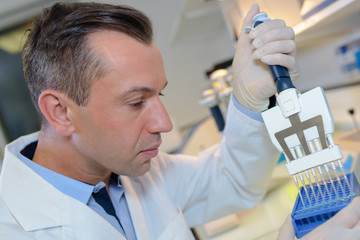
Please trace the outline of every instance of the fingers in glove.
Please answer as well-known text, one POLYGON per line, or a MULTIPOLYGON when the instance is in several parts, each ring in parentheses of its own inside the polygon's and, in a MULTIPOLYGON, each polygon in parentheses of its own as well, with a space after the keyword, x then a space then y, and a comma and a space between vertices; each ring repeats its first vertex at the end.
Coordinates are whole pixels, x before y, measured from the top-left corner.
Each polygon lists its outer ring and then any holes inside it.
POLYGON ((286 23, 282 20, 276 19, 270 21, 264 22, 256 27, 250 31, 249 36, 252 39, 254 39, 261 36, 270 31, 278 29, 286 28, 286 23))
POLYGON ((260 10, 258 5, 257 4, 253 4, 245 17, 243 21, 242 29, 241 33, 244 34, 246 33, 247 35, 245 28, 253 25, 252 20, 252 19, 260 10))
POLYGON ((274 42, 276 41, 289 40, 294 41, 294 32, 292 28, 288 27, 280 27, 282 28, 278 28, 270 30, 261 35, 254 38, 252 44, 253 48, 258 48, 268 43, 274 42))
POLYGON ((253 4, 244 19, 240 36, 239 37, 236 48, 238 49, 241 48, 246 48, 246 46, 249 46, 248 49, 250 55, 251 47, 251 40, 248 33, 246 32, 245 28, 248 26, 252 26, 252 19, 259 11, 259 7, 257 4, 253 4))
POLYGON ((301 74, 300 69, 294 57, 286 54, 277 53, 275 54, 266 55, 260 58, 260 60, 264 63, 268 65, 278 65, 286 67, 288 70, 292 80, 294 81, 299 78, 301 74))
POLYGON ((263 56, 268 55, 279 53, 287 54, 293 56, 295 56, 296 50, 296 46, 294 41, 292 40, 280 40, 278 41, 270 42, 256 49, 253 53, 253 57, 256 59, 261 59, 263 56))

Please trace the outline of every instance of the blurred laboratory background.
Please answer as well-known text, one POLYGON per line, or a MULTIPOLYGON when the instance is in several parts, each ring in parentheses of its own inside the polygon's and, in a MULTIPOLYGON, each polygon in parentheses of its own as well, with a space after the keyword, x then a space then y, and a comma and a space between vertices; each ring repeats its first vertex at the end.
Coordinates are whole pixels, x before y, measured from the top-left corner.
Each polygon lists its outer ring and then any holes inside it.
MULTIPOLYGON (((285 20, 288 25, 294 28, 298 50, 297 57, 302 73, 301 77, 294 84, 302 92, 320 86, 324 88, 334 118, 336 134, 340 135, 357 129, 360 115, 360 0, 180 0, 112 0, 97 1, 98 2, 129 5, 141 10, 151 18, 154 28, 154 40, 163 55, 166 73, 169 84, 165 90, 163 101, 174 123, 174 129, 171 133, 164 135, 162 150, 171 153, 179 153, 196 154, 203 149, 219 142, 226 119, 226 110, 231 92, 232 78, 231 65, 235 50, 235 46, 245 14, 253 3, 259 4, 261 11, 266 11, 271 19, 279 18, 285 20)), ((22 48, 25 38, 25 32, 34 17, 40 14, 42 8, 47 7, 58 1, 52 0, 1 0, 0 17, 0 167, 5 144, 20 136, 39 130, 38 116, 33 106, 23 77, 21 55, 22 48)), ((198 229, 199 238, 206 239, 272 239, 293 204, 292 200, 277 199, 275 196, 272 200, 283 206, 279 210, 266 201, 244 219, 240 214, 232 216, 219 222, 211 223, 198 229), (270 213, 269 217, 253 226, 248 219, 259 211, 265 215, 268 211, 266 205, 282 217, 277 217, 270 213), (257 229, 259 223, 265 226, 262 230, 257 229)))

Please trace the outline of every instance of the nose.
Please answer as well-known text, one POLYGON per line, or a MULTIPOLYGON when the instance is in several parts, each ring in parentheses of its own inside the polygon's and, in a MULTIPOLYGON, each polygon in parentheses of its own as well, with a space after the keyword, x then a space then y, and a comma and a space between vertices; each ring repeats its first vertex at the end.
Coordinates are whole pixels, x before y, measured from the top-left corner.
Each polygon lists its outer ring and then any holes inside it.
POLYGON ((151 119, 148 126, 148 131, 151 133, 157 133, 168 132, 172 130, 173 126, 173 125, 166 109, 162 102, 159 99, 156 105, 157 106, 153 108, 151 112, 151 119))

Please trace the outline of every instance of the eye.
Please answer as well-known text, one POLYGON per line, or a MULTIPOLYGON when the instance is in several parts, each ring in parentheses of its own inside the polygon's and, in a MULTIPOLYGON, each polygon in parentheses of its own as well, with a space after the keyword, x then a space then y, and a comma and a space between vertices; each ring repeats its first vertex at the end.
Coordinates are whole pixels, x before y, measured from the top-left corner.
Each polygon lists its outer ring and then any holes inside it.
POLYGON ((145 101, 143 100, 137 100, 139 101, 135 101, 129 104, 130 106, 137 109, 138 108, 140 108, 145 101))

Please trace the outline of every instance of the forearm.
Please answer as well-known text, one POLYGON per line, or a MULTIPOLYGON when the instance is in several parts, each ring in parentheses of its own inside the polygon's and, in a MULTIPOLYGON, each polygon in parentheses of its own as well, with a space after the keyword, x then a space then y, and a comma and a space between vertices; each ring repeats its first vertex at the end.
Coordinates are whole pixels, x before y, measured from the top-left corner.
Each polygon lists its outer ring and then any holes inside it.
POLYGON ((242 202, 248 201, 249 207, 253 207, 254 201, 261 199, 266 190, 267 184, 278 158, 279 154, 271 142, 265 127, 264 123, 252 119, 240 112, 234 106, 230 106, 225 131, 224 139, 221 144, 222 161, 224 162, 223 171, 226 176, 230 180, 234 187, 241 196, 242 202))

